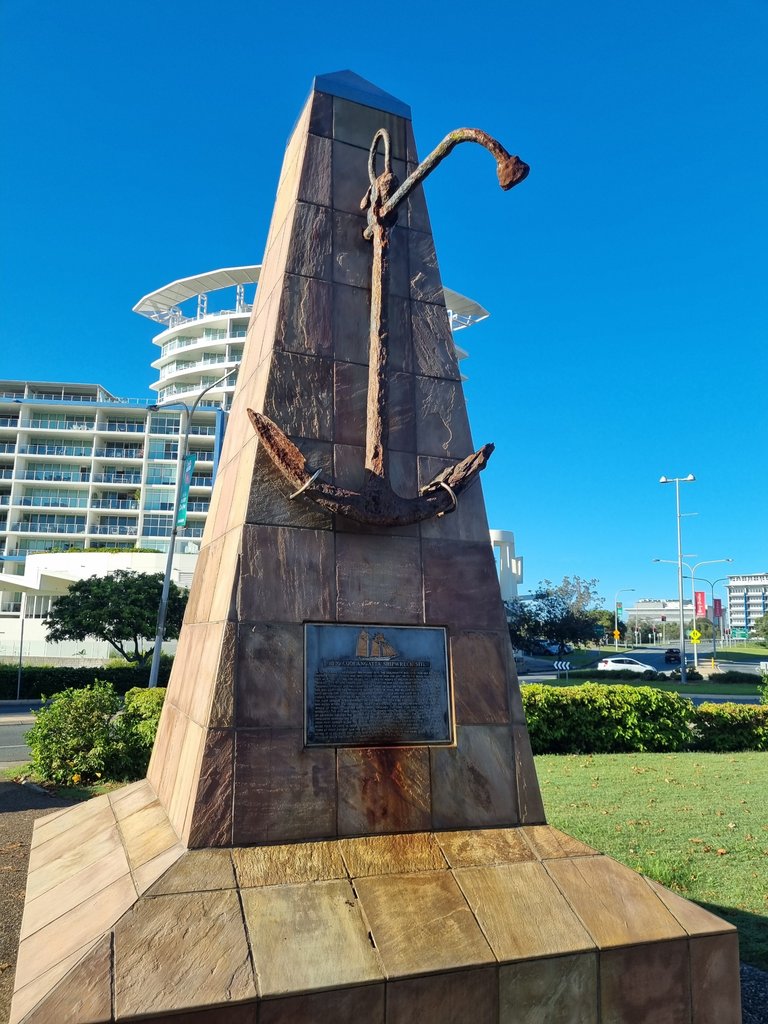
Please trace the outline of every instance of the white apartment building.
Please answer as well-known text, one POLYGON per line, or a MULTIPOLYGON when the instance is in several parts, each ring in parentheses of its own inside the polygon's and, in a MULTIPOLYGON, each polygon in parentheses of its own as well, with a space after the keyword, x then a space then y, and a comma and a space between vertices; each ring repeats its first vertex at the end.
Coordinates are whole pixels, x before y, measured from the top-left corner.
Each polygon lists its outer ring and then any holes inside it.
POLYGON ((739 575, 729 576, 726 586, 728 593, 728 607, 730 627, 752 630, 757 619, 768 613, 768 572, 745 575, 739 575))
MULTIPOLYGON (((239 365, 260 272, 259 265, 221 269, 172 282, 142 298, 133 309, 162 327, 152 340, 160 352, 151 365, 158 373, 151 387, 157 398, 125 399, 97 384, 0 380, 0 655, 18 650, 21 614, 39 621, 60 589, 47 571, 36 574, 43 583, 35 588, 24 582, 26 556, 50 552, 103 549, 167 551, 174 508, 180 438, 189 426, 189 451, 197 457, 189 495, 187 524, 178 532, 177 553, 195 555, 199 550, 229 408, 238 377, 236 372, 206 394, 187 425, 187 410, 204 389, 239 365)), ((488 312, 472 300, 445 289, 450 325, 454 334, 488 317, 488 312)), ((456 345, 459 360, 468 354, 456 345)), ((506 542, 502 559, 508 560, 509 546, 506 542)))

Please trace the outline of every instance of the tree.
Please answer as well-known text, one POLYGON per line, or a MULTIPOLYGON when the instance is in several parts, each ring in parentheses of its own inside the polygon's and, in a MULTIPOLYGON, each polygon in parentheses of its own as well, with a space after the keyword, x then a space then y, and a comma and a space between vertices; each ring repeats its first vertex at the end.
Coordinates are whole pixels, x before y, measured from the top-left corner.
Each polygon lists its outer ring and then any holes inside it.
POLYGON ((537 640, 557 645, 561 654, 568 644, 580 644, 595 640, 595 609, 590 607, 600 600, 597 595, 597 580, 584 580, 579 577, 564 577, 562 582, 556 586, 549 580, 541 581, 531 598, 525 601, 518 599, 507 603, 507 614, 513 646, 529 651, 537 640))
POLYGON ((755 620, 752 629, 763 642, 768 642, 768 614, 766 614, 755 620))
MULTIPOLYGON (((142 650, 142 641, 155 639, 157 615, 162 593, 163 573, 148 574, 124 570, 118 570, 103 576, 86 578, 72 583, 67 594, 58 599, 46 618, 47 640, 55 642, 67 640, 82 641, 90 637, 107 642, 127 661, 144 664, 151 658, 152 649, 142 650)), ((188 593, 171 582, 165 628, 165 639, 175 639, 179 635, 188 593)))

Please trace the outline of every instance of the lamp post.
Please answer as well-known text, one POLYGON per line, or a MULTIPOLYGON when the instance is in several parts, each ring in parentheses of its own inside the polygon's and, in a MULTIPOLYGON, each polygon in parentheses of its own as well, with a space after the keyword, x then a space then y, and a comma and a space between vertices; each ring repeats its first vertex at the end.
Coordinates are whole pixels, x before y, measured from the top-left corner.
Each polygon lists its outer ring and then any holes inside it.
POLYGON ((621 588, 615 593, 614 604, 614 636, 615 650, 618 651, 618 597, 620 593, 627 592, 635 592, 635 588, 621 588))
MULTIPOLYGON (((718 583, 730 578, 726 576, 713 581, 699 577, 700 581, 708 584, 711 589, 711 593, 713 612, 713 618, 714 620, 714 586, 718 583)), ((716 628, 713 620, 713 647, 712 659, 714 664, 716 656, 716 628)), ((734 560, 728 557, 727 559, 713 560, 717 562, 731 562, 734 560)), ((697 563, 697 567, 701 564, 706 563, 697 563)), ((695 593, 694 595, 694 606, 695 604, 695 593)), ((690 577, 693 581, 693 576, 690 577)))
MULTIPOLYGON (((157 621, 157 628, 148 687, 157 687, 162 645, 164 637, 165 625, 175 544, 178 530, 178 519, 183 483, 183 469, 186 456, 193 415, 204 395, 237 371, 237 365, 221 377, 204 388, 197 396, 191 407, 182 401, 164 404, 163 408, 181 405, 186 411, 186 428, 179 445, 177 456, 177 477, 173 513, 172 527, 157 621)), ((148 408, 155 411, 159 406, 153 405, 148 408)))
POLYGON ((680 497, 679 486, 680 482, 695 482, 695 476, 689 473, 685 478, 668 478, 662 475, 658 481, 662 484, 675 483, 676 505, 677 540, 678 559, 677 557, 678 574, 679 629, 680 633, 681 655, 681 684, 685 685, 687 680, 684 626, 683 599, 682 549, 681 528, 680 497))

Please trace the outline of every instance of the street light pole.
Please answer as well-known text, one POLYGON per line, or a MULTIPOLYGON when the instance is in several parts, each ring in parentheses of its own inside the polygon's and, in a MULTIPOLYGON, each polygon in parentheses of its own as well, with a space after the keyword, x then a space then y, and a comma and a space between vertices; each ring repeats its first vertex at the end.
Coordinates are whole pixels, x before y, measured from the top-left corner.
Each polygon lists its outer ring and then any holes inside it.
POLYGON ((149 681, 148 685, 151 689, 157 686, 167 610, 175 545, 178 529, 178 519, 183 483, 183 470, 188 448, 188 443, 194 412, 205 394, 220 384, 238 370, 234 367, 223 376, 210 384, 201 391, 190 408, 185 402, 181 401, 165 404, 163 409, 176 404, 182 406, 186 411, 186 428, 180 442, 177 457, 177 478, 173 514, 172 527, 157 621, 157 628, 149 681))
POLYGON ((678 586, 679 622, 681 653, 681 685, 685 685, 687 681, 683 600, 683 588, 681 523, 679 482, 695 482, 695 477, 692 473, 684 478, 668 478, 662 475, 659 480, 660 484, 675 483, 676 503, 677 541, 678 557, 677 561, 678 569, 678 586))
MULTIPOLYGON (((701 581, 707 583, 711 589, 711 593, 713 613, 713 621, 714 619, 714 587, 717 583, 722 582, 730 578, 726 576, 713 581, 699 577, 701 581)), ((713 623, 713 650, 712 659, 714 663, 716 656, 716 630, 714 620, 713 623)), ((733 562, 733 558, 714 560, 710 563, 697 563, 696 569, 699 565, 708 564, 713 564, 717 562, 733 562)), ((695 610, 695 592, 694 594, 694 612, 695 610)), ((691 579, 694 579, 692 574, 691 579)))
POLYGON ((614 602, 614 636, 615 650, 618 651, 618 597, 620 593, 627 592, 634 592, 636 588, 622 588, 616 591, 614 602))

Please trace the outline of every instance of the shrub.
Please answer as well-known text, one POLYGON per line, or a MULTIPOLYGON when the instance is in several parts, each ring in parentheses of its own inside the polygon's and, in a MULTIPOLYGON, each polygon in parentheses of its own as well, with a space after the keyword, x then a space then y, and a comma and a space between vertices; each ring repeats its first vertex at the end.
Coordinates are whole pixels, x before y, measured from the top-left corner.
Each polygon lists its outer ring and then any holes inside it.
POLYGON ((754 674, 745 671, 733 670, 723 672, 711 675, 711 681, 718 683, 743 683, 754 684, 756 678, 754 674))
POLYGON ((695 711, 688 698, 649 687, 587 683, 576 687, 552 687, 539 684, 526 685, 521 688, 531 741, 534 753, 599 753, 682 750, 689 744, 689 723, 695 711))
MULTIPOLYGON (((125 663, 121 665, 110 665, 98 668, 41 666, 23 666, 21 695, 22 699, 40 699, 45 694, 54 694, 69 689, 80 689, 91 685, 96 675, 102 680, 111 682, 116 692, 122 695, 134 687, 146 687, 149 680, 150 666, 141 667, 125 663)), ((0 700, 16 699, 18 667, 10 665, 0 665, 0 700)), ((157 680, 161 686, 167 684, 173 659, 162 656, 157 680)))
POLYGON ((734 703, 717 704, 713 703, 703 703, 697 709, 694 727, 693 741, 696 749, 716 752, 749 750, 760 751, 768 751, 768 705, 750 705, 734 703))
POLYGON ((91 686, 67 689, 55 695, 37 712, 35 724, 25 737, 31 749, 33 770, 44 779, 58 785, 89 784, 101 780, 133 780, 142 777, 146 770, 165 691, 160 689, 147 690, 135 689, 126 694, 125 709, 121 715, 122 700, 110 682, 96 679, 91 686))

